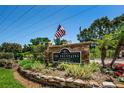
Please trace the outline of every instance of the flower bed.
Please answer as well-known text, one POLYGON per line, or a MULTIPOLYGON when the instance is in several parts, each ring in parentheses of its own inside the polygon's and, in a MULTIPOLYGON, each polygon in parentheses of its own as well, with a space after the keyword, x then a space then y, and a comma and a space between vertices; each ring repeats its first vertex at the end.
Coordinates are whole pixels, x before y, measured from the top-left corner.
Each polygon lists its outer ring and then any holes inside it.
POLYGON ((124 64, 116 64, 114 67, 114 75, 115 77, 119 77, 119 81, 124 82, 124 64))
POLYGON ((100 68, 99 64, 95 63, 83 64, 85 65, 79 64, 71 64, 63 63, 59 64, 56 66, 52 64, 49 64, 49 65, 47 68, 44 64, 37 61, 27 60, 23 60, 19 62, 20 68, 19 70, 18 70, 20 74, 29 79, 39 83, 48 85, 58 87, 94 87, 92 86, 100 87, 101 85, 101 81, 99 84, 92 78, 95 72, 101 73, 100 72, 100 68), (94 83, 89 81, 94 81, 95 83, 96 84, 92 84, 94 83))
POLYGON ((95 82, 95 84, 96 87, 102 87, 103 85, 102 83, 105 81, 116 83, 117 79, 112 77, 113 73, 112 75, 113 71, 112 70, 110 71, 111 73, 110 77, 109 74, 102 73, 100 69, 101 69, 101 66, 97 63, 91 62, 93 63, 83 64, 76 64, 62 63, 57 65, 49 64, 47 67, 42 63, 38 61, 24 60, 23 60, 19 62, 20 66, 19 73, 23 76, 31 80, 39 83, 42 84, 58 87, 92 87, 94 86, 94 84, 91 84, 91 81, 95 82), (76 83, 75 85, 74 81, 82 84, 80 86, 80 84, 76 86, 76 83), (66 82, 70 82, 65 80, 71 80, 71 84, 66 82), (83 86, 83 82, 85 82, 85 85, 83 86), (59 80, 56 80, 56 76, 57 78, 59 80), (63 80, 62 82, 60 81, 63 80), (71 85, 68 85, 69 84, 71 85))
POLYGON ((24 69, 20 67, 18 70, 19 73, 23 76, 29 79, 30 80, 37 82, 41 84, 43 84, 55 87, 64 87, 77 88, 84 87, 82 88, 86 88, 90 87, 88 88, 93 87, 101 87, 97 82, 93 81, 84 81, 80 79, 73 79, 72 77, 68 78, 64 78, 56 76, 52 76, 44 75, 40 73, 38 73, 28 70, 24 70, 24 69))
POLYGON ((19 62, 20 66, 24 68, 26 70, 30 70, 36 72, 43 73, 41 74, 51 75, 63 77, 71 77, 81 79, 90 79, 92 78, 92 74, 96 72, 100 71, 100 67, 99 64, 95 63, 83 64, 85 65, 77 64, 72 64, 62 63, 57 65, 59 66, 54 67, 51 65, 50 67, 50 65, 47 67, 46 68, 44 64, 37 61, 33 62, 35 61, 27 60, 23 60, 19 62))

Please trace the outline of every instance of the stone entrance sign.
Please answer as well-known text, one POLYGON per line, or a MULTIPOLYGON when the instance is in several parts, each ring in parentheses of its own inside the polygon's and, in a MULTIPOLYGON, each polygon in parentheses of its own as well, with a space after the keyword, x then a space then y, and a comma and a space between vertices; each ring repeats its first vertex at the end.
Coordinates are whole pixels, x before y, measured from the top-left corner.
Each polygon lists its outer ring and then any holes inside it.
POLYGON ((80 61, 81 57, 80 58, 81 53, 79 52, 70 52, 69 49, 64 48, 64 49, 61 50, 60 53, 53 53, 53 61, 55 62, 64 61, 74 63, 80 63, 81 59, 80 61))
POLYGON ((60 45, 56 45, 48 44, 48 46, 46 52, 46 57, 44 58, 48 59, 49 62, 59 62, 63 61, 64 62, 79 63, 84 63, 89 62, 89 49, 90 43, 86 42, 87 43, 82 43, 70 44, 60 45))

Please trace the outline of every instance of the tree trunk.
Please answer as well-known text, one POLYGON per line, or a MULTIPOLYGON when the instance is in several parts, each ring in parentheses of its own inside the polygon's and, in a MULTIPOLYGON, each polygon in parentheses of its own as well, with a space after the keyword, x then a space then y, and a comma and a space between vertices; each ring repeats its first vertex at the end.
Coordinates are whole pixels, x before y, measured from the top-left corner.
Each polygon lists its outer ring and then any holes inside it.
POLYGON ((103 47, 101 49, 101 61, 104 68, 105 66, 105 62, 104 61, 106 57, 106 49, 107 48, 103 47))
POLYGON ((115 54, 114 54, 112 62, 110 63, 111 69, 116 60, 121 50, 121 42, 119 43, 118 44, 115 50, 115 54))

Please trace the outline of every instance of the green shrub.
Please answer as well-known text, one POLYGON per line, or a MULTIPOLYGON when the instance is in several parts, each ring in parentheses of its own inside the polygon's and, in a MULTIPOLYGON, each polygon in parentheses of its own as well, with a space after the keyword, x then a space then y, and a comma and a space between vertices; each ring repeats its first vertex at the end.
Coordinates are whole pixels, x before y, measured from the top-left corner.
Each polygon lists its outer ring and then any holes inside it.
POLYGON ((32 63, 28 63, 24 65, 23 64, 23 68, 29 70, 31 69, 32 63))
POLYGON ((23 67, 25 69, 31 69, 31 67, 34 62, 31 60, 21 60, 20 62, 19 60, 19 65, 23 67))
POLYGON ((67 73, 67 75, 77 78, 89 79, 92 74, 92 73, 91 69, 87 68, 87 66, 83 66, 83 67, 79 65, 78 66, 72 65, 71 65, 65 70, 67 73))
POLYGON ((17 53, 14 55, 16 60, 19 59, 19 60, 23 60, 23 53, 17 53))
POLYGON ((11 69, 13 65, 14 61, 15 60, 7 59, 0 59, 0 67, 5 67, 3 68, 11 69))
POLYGON ((83 65, 71 64, 67 64, 63 63, 59 65, 59 67, 60 69, 65 70, 66 74, 66 75, 71 76, 76 78, 87 79, 91 78, 92 74, 95 72, 100 70, 99 67, 100 66, 96 63, 91 63, 83 65))
POLYGON ((57 67, 61 70, 66 70, 68 68, 69 64, 62 63, 57 67))
POLYGON ((93 62, 87 65, 88 67, 89 65, 89 70, 90 68, 92 72, 100 71, 100 65, 97 63, 93 62))
POLYGON ((36 71, 40 71, 45 68, 45 65, 43 63, 42 65, 40 61, 35 61, 27 59, 25 60, 23 60, 19 61, 19 65, 25 69, 28 69, 36 71))
POLYGON ((40 63, 41 62, 37 61, 35 62, 31 65, 31 69, 35 71, 40 71, 44 69, 45 67, 45 65, 40 63))
POLYGON ((12 53, 7 53, 1 52, 0 55, 0 59, 14 59, 14 54, 12 53))

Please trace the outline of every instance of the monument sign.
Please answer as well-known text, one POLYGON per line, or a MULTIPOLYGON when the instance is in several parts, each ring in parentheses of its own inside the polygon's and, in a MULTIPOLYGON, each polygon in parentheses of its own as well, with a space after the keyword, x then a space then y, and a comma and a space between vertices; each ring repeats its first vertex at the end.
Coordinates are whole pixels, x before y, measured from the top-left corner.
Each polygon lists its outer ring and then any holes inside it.
POLYGON ((58 62, 62 61, 74 63, 80 63, 81 59, 80 61, 81 57, 80 55, 82 54, 79 52, 70 52, 69 49, 63 48, 65 49, 63 49, 58 53, 53 53, 53 60, 54 62, 58 62))
POLYGON ((49 44, 48 48, 47 49, 47 58, 49 61, 50 62, 58 62, 56 63, 63 62, 78 63, 85 63, 89 62, 89 49, 90 43, 86 42, 88 43, 81 43, 71 44, 59 45, 55 45, 49 44))

